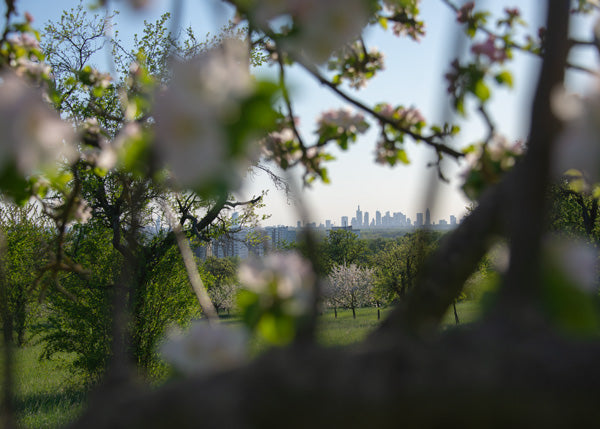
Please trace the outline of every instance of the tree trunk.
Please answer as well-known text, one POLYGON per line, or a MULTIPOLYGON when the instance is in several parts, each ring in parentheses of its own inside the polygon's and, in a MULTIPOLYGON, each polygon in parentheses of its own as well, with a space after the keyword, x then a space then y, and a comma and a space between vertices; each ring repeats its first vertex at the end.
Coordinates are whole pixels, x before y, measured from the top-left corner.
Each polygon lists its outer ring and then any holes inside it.
POLYGON ((353 319, 356 319, 355 307, 353 305, 352 309, 353 319))
POLYGON ((334 306, 334 314, 336 320, 337 318, 337 306, 334 306))

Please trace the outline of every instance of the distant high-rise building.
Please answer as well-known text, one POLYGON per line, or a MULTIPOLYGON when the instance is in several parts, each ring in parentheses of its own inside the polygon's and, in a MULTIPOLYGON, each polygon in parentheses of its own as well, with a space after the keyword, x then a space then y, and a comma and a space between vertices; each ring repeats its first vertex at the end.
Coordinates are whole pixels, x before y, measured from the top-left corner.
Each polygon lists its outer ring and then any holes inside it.
POLYGON ((417 213, 416 215, 416 219, 415 226, 419 227, 423 226, 423 213, 417 213))
POLYGON ((389 211, 386 211, 386 214, 383 216, 382 221, 382 225, 385 226, 391 226, 392 222, 392 218, 389 211))
POLYGON ((327 229, 331 229, 331 220, 327 219, 325 223, 326 230, 327 229))
POLYGON ((300 229, 301 229, 302 226, 301 221, 297 221, 297 228, 300 229))
POLYGON ((456 219, 457 218, 453 215, 450 215, 450 223, 451 225, 455 225, 457 224, 456 219))
POLYGON ((356 211, 356 222, 358 227, 361 227, 362 225, 363 219, 362 210, 361 212, 360 207, 359 205, 356 211))
POLYGON ((381 226, 382 220, 381 212, 380 211, 376 211, 376 219, 375 226, 381 226))
POLYGON ((346 227, 350 226, 348 224, 348 217, 346 216, 342 216, 341 219, 341 225, 342 227, 346 227))
POLYGON ((426 210, 425 217, 425 225, 427 226, 431 225, 430 211, 428 207, 426 210))
POLYGON ((369 212, 365 212, 364 215, 362 225, 366 227, 370 226, 369 225, 369 212))

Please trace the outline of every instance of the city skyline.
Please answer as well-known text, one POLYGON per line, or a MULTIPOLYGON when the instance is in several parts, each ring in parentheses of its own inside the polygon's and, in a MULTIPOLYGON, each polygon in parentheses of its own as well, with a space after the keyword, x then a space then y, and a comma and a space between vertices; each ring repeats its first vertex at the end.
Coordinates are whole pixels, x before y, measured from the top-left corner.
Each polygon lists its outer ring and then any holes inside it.
MULTIPOLYGON (((359 203, 353 217, 346 215, 340 216, 339 223, 333 219, 325 219, 318 221, 303 222, 298 220, 295 225, 298 228, 309 226, 330 229, 333 227, 352 227, 353 229, 368 228, 380 228, 391 227, 402 228, 432 226, 457 226, 460 222, 459 218, 454 214, 450 214, 445 218, 432 218, 430 209, 428 208, 421 212, 416 212, 413 219, 400 211, 382 210, 377 210, 373 213, 369 211, 362 211, 359 203)), ((281 224, 276 226, 294 226, 281 224)))

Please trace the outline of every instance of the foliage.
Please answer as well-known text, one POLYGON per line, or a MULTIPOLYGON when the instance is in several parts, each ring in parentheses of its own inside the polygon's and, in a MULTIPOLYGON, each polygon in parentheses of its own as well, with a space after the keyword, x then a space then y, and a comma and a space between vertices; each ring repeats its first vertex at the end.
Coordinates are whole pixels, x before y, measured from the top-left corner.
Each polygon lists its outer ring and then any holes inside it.
POLYGON ((598 200, 596 195, 589 191, 587 186, 577 186, 577 177, 575 181, 567 178, 551 186, 549 192, 549 198, 551 206, 550 212, 550 226, 551 230, 573 237, 591 241, 597 243, 600 237, 598 223, 598 200))
POLYGON ((432 231, 421 230, 401 237, 394 241, 388 241, 383 249, 374 256, 373 262, 375 282, 374 295, 379 302, 385 303, 397 301, 403 299, 416 283, 424 262, 429 254, 436 249, 441 234, 432 231))
POLYGON ((338 230, 330 230, 324 242, 325 255, 329 267, 336 265, 352 264, 363 265, 366 261, 366 249, 365 242, 359 239, 357 235, 351 231, 342 229, 338 230))
POLYGON ((78 226, 71 231, 71 239, 65 249, 69 255, 79 261, 88 270, 88 274, 65 273, 60 276, 59 280, 64 293, 49 293, 46 300, 47 314, 32 328, 43 348, 42 357, 50 359, 59 352, 72 353, 75 357, 71 364, 74 371, 85 375, 88 380, 95 381, 102 375, 111 353, 112 295, 121 271, 122 258, 111 246, 109 232, 88 225, 78 226))
POLYGON ((208 284, 207 290, 218 314, 219 310, 225 310, 229 314, 236 304, 236 296, 239 289, 239 282, 237 276, 237 271, 238 261, 228 258, 224 258, 208 257, 202 265, 203 270, 209 278, 207 282, 208 284))
POLYGON ((12 326, 16 335, 14 341, 19 347, 24 344, 27 329, 35 319, 40 310, 40 306, 36 297, 31 291, 35 285, 39 271, 49 262, 52 234, 36 206, 32 205, 21 207, 5 202, 0 212, 0 230, 5 241, 3 259, 4 266, 2 269, 4 273, 3 281, 8 297, 8 315, 13 320, 2 320, 3 327, 6 324, 12 326))

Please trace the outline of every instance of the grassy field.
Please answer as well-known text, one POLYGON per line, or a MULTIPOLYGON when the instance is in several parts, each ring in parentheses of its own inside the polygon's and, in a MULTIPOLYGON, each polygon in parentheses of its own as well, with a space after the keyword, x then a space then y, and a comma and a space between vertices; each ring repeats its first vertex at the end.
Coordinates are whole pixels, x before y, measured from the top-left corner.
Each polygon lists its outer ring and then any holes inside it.
POLYGON ((14 371, 15 395, 15 406, 19 424, 25 427, 40 428, 51 428, 63 426, 74 419, 83 409, 86 395, 82 380, 76 380, 68 371, 65 364, 73 358, 67 354, 51 361, 45 360, 39 360, 41 346, 30 345, 16 350, 14 355, 15 365, 14 371))
MULTIPOLYGON (((16 407, 20 425, 32 428, 49 428, 60 427, 73 420, 83 410, 86 394, 82 381, 74 379, 65 366, 73 358, 66 354, 52 361, 38 359, 42 346, 30 345, 15 351, 16 366, 15 370, 16 398, 16 407)), ((338 310, 338 315, 336 319, 333 311, 328 311, 321 316, 317 339, 323 346, 343 346, 361 341, 380 324, 377 319, 377 310, 373 308, 365 308, 356 310, 356 320, 352 319, 352 310, 338 310)), ((461 323, 467 323, 474 320, 479 314, 478 305, 472 301, 457 304, 457 309, 461 323)), ((451 307, 444 319, 444 326, 453 326, 455 322, 451 307)), ((266 346, 257 342, 251 346, 257 354, 266 346)), ((225 318, 224 323, 240 323, 236 317, 225 318)), ((385 317, 391 309, 382 309, 381 318, 385 317)))

